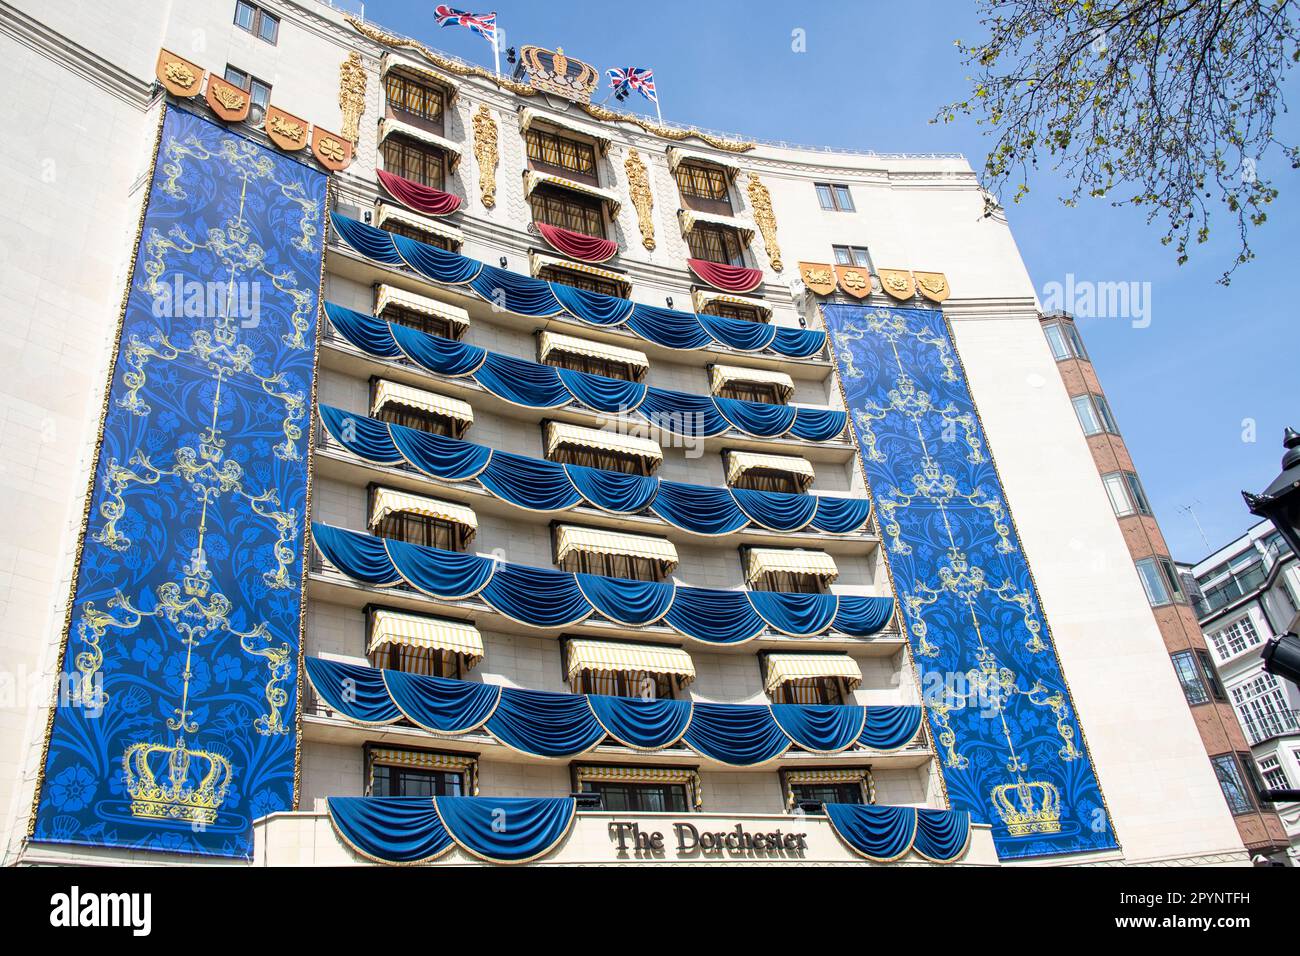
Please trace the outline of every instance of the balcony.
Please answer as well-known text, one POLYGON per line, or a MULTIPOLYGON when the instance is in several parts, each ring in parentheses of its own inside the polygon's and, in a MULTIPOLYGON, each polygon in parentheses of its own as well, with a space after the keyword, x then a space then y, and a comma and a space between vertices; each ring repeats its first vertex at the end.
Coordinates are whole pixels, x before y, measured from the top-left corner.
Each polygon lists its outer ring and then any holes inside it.
MULTIPOLYGON (((684 865, 849 865, 872 866, 839 839, 824 816, 738 813, 641 813, 579 812, 568 835, 544 858, 536 862, 540 865, 684 865), (690 828, 697 834, 733 834, 738 827, 749 833, 791 833, 802 836, 802 848, 791 850, 701 849, 690 828), (635 824, 642 834, 661 834, 663 849, 636 850, 627 824, 635 824)), ((371 861, 357 854, 339 838, 321 801, 319 810, 275 813, 255 821, 255 866, 330 866, 373 865, 371 861)), ((998 862, 989 825, 973 824, 969 846, 956 865, 997 867, 998 862)), ((458 847, 426 866, 489 865, 458 847)), ((892 865, 934 866, 912 850, 892 865)))
POLYGON ((1244 721, 1244 729, 1249 742, 1253 747, 1271 739, 1292 734, 1300 734, 1300 712, 1292 709, 1255 715, 1244 721))

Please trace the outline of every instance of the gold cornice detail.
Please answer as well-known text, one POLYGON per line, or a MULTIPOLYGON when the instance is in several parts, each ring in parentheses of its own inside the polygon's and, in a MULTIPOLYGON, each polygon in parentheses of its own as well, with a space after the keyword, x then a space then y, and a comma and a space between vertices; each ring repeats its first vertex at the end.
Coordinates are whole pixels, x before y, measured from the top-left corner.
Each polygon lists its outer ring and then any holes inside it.
POLYGON ((359 121, 365 110, 365 97, 367 86, 367 76, 359 53, 352 50, 340 65, 339 72, 339 93, 338 100, 342 115, 342 130, 341 135, 356 146, 359 139, 359 121))
POLYGON ((752 209, 752 214, 762 236, 764 247, 774 271, 781 272, 783 268, 780 249, 777 239, 777 225, 768 189, 754 172, 748 172, 747 193, 752 209))
POLYGON ((538 92, 530 86, 496 74, 483 68, 462 63, 439 54, 419 42, 389 33, 350 15, 345 15, 344 19, 360 34, 379 44, 413 51, 435 66, 457 76, 482 78, 495 83, 500 87, 521 96, 533 96, 538 92))
POLYGON ((652 252, 656 247, 655 231, 653 217, 653 199, 646 167, 636 148, 630 148, 624 163, 632 202, 635 209, 644 248, 652 252))
POLYGON ((485 104, 481 104, 473 118, 474 141, 473 150, 479 169, 479 182, 481 202, 485 208, 495 207, 496 181, 496 169, 498 162, 498 128, 490 110, 485 104))
POLYGON ((755 147, 755 142, 725 139, 693 128, 670 127, 632 114, 620 113, 598 104, 579 104, 586 112, 595 118, 608 122, 625 122, 638 126, 645 132, 675 141, 681 141, 694 137, 716 148, 733 153, 747 152, 755 147))

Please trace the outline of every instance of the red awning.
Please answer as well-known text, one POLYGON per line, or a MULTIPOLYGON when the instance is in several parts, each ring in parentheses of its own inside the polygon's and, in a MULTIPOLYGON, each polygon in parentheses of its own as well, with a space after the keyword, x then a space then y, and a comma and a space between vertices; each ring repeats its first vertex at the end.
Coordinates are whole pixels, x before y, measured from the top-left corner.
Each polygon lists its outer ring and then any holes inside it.
POLYGON ((536 224, 541 235, 556 250, 570 257, 592 263, 604 263, 617 254, 619 248, 616 242, 539 222, 536 224))
POLYGON ((688 259, 688 265, 693 273, 703 281, 721 290, 738 293, 744 293, 754 290, 762 281, 762 270, 735 266, 698 259, 688 259))
POLYGON ((409 208, 433 216, 444 216, 453 213, 460 207, 461 201, 459 197, 412 181, 383 170, 377 170, 376 173, 381 185, 393 198, 409 208))

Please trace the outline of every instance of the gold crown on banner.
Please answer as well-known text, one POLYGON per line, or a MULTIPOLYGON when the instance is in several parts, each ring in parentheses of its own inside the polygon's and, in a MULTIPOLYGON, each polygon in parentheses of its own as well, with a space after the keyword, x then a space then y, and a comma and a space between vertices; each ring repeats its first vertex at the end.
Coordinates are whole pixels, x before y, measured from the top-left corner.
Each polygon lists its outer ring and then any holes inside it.
POLYGON ((1011 836, 1024 836, 1036 833, 1054 833, 1060 831, 1060 795, 1056 787, 1049 782, 1020 780, 1015 783, 1002 784, 994 788, 991 795, 998 813, 1006 825, 1011 836))
POLYGON ((535 89, 585 103, 589 101, 599 82, 599 73, 590 64, 568 57, 560 47, 553 51, 535 46, 523 46, 520 51, 520 70, 526 74, 531 84, 535 89))
POLYGON ((158 819, 168 819, 210 824, 215 821, 217 810, 225 799, 232 775, 231 764, 224 756, 206 751, 188 748, 183 736, 172 746, 157 743, 135 743, 128 748, 123 758, 127 789, 131 799, 131 811, 134 816, 158 819))

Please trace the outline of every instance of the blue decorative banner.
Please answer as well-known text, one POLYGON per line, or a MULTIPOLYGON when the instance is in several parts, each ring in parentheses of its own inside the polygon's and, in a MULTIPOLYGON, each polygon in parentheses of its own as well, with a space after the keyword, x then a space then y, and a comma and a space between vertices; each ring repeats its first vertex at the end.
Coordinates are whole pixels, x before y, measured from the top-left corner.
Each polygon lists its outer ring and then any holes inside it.
POLYGON ((252 819, 293 806, 309 433, 327 175, 181 110, 166 112, 115 357, 63 659, 63 683, 53 717, 33 833, 36 841, 248 857, 252 852, 252 819))
POLYGON ((917 665, 952 808, 970 811, 974 820, 991 823, 1000 857, 1013 858, 1105 850, 1118 846, 1040 603, 972 397, 941 311, 827 305, 823 307, 867 481, 883 532, 886 557, 917 665))

